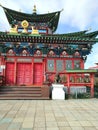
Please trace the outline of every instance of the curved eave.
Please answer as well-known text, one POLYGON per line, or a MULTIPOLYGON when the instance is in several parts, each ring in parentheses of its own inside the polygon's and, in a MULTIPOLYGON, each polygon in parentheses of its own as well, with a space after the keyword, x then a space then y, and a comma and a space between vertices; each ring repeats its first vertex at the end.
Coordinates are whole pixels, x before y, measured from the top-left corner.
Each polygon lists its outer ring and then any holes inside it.
POLYGON ((89 30, 85 30, 83 31, 75 32, 71 33, 61 34, 53 34, 56 36, 57 35, 58 36, 59 35, 65 37, 79 37, 83 35, 85 35, 85 33, 89 30))
POLYGON ((94 32, 87 33, 81 36, 83 37, 90 38, 94 38, 98 35, 98 31, 94 31, 94 32))
POLYGON ((9 34, 2 32, 0 32, 0 42, 24 42, 39 43, 54 44, 86 44, 90 43, 88 44, 93 44, 97 42, 98 42, 98 39, 96 38, 86 38, 82 37, 84 38, 80 37, 64 37, 63 35, 63 37, 60 35, 56 36, 54 35, 48 36, 50 35, 40 35, 24 34, 9 34))
POLYGON ((20 21, 26 20, 31 23, 47 23, 48 27, 51 28, 53 32, 55 32, 57 28, 60 14, 61 11, 53 12, 54 13, 40 14, 41 15, 35 14, 36 15, 32 14, 29 14, 20 12, 10 9, 7 8, 2 6, 2 8, 3 8, 9 23, 9 24, 13 24, 11 23, 15 20, 18 22, 22 22, 20 21))
POLYGON ((86 38, 90 38, 88 39, 93 38, 94 38, 98 35, 98 31, 90 32, 88 33, 87 31, 89 30, 86 30, 82 31, 70 33, 62 34, 53 34, 56 36, 69 37, 76 38, 74 37, 86 38))

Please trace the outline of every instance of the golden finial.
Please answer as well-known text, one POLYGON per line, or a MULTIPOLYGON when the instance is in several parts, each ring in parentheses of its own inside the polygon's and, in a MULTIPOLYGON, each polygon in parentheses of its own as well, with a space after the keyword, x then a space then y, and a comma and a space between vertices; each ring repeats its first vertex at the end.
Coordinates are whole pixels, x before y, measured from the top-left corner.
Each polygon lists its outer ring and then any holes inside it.
POLYGON ((34 5, 33 12, 33 14, 36 14, 36 5, 34 5))

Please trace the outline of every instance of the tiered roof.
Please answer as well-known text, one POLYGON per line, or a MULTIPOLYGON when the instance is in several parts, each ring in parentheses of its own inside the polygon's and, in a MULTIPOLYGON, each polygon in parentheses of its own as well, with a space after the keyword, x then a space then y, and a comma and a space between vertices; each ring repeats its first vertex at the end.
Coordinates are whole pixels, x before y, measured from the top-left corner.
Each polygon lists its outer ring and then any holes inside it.
MULTIPOLYGON (((55 44, 53 43, 64 44, 89 44, 87 43, 93 44, 97 42, 98 40, 96 37, 98 35, 98 31, 94 31, 94 32, 87 33, 88 30, 84 30, 84 31, 77 32, 64 34, 38 34, 36 35, 32 34, 18 33, 14 33, 0 32, 0 42, 24 42, 39 43, 39 42, 44 43, 55 44)), ((9 24, 12 24, 16 22, 20 23, 24 20, 26 20, 30 23, 29 24, 33 26, 34 25, 39 23, 48 24, 46 25, 54 31, 58 28, 57 27, 58 23, 60 14, 61 11, 54 12, 52 13, 42 14, 40 15, 35 13, 29 14, 20 12, 10 9, 7 8, 2 6, 9 22, 9 24)))
POLYGON ((54 13, 40 14, 41 15, 33 13, 31 14, 24 13, 20 12, 10 9, 7 8, 2 6, 3 8, 9 23, 12 24, 16 22, 17 23, 18 22, 22 22, 23 20, 27 20, 30 24, 31 25, 35 25, 39 23, 44 24, 42 25, 47 26, 54 32, 55 32, 57 28, 60 14, 61 11, 53 12, 54 13))
MULTIPOLYGON (((25 33, 21 31, 21 32, 16 31, 16 33, 8 32, 0 32, 0 42, 1 46, 5 44, 5 42, 10 42, 10 43, 15 45, 16 44, 19 42, 20 44, 27 43, 44 43, 44 45, 50 45, 48 44, 55 45, 53 44, 64 45, 66 49, 67 47, 67 53, 69 50, 69 54, 73 54, 75 51, 79 51, 79 52, 81 55, 82 56, 88 55, 91 51, 93 43, 94 45, 97 41, 98 43, 98 38, 95 37, 98 35, 98 31, 90 32, 87 31, 89 30, 85 30, 83 31, 75 32, 71 33, 61 34, 34 34, 29 32, 25 33), (73 47, 75 44, 76 48, 73 47)), ((56 31, 58 24, 60 13, 62 11, 59 11, 51 13, 43 14, 39 15, 35 13, 29 14, 24 13, 16 11, 6 8, 2 6, 9 22, 12 26, 12 24, 17 24, 18 22, 18 25, 21 24, 22 21, 26 20, 28 21, 30 26, 35 26, 39 24, 40 25, 46 26, 52 30, 53 32, 56 31)), ((28 47, 29 49, 29 45, 27 45, 28 47)), ((62 50, 64 49, 63 47, 62 50)))

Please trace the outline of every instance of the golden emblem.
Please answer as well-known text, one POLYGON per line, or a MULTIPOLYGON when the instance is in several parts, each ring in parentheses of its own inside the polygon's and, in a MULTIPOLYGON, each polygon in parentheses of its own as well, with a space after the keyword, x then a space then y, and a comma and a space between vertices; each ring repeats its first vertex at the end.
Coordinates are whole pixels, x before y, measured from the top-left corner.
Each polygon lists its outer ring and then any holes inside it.
POLYGON ((23 20, 21 24, 24 29, 23 29, 22 33, 28 33, 27 28, 29 25, 28 21, 24 20, 23 20))
POLYGON ((23 28, 27 28, 29 25, 28 21, 24 20, 23 20, 21 24, 23 28))

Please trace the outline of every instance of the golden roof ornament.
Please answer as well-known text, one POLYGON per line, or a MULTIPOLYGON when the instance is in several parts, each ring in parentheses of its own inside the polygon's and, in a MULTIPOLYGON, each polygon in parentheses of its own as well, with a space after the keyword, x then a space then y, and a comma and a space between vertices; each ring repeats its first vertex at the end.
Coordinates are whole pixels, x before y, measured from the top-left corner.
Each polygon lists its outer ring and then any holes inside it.
POLYGON ((23 28, 27 28, 29 25, 28 21, 27 20, 23 20, 21 24, 23 28))
POLYGON ((13 26, 15 27, 11 27, 9 32, 12 33, 18 33, 18 25, 13 26))
POLYGON ((24 33, 28 33, 27 28, 29 25, 28 21, 27 20, 23 20, 21 23, 22 27, 24 28, 22 32, 24 33))
POLYGON ((33 25, 32 27, 32 31, 31 34, 39 34, 39 32, 36 28, 35 30, 33 25))
POLYGON ((36 14, 36 5, 34 5, 33 12, 33 14, 36 14))

